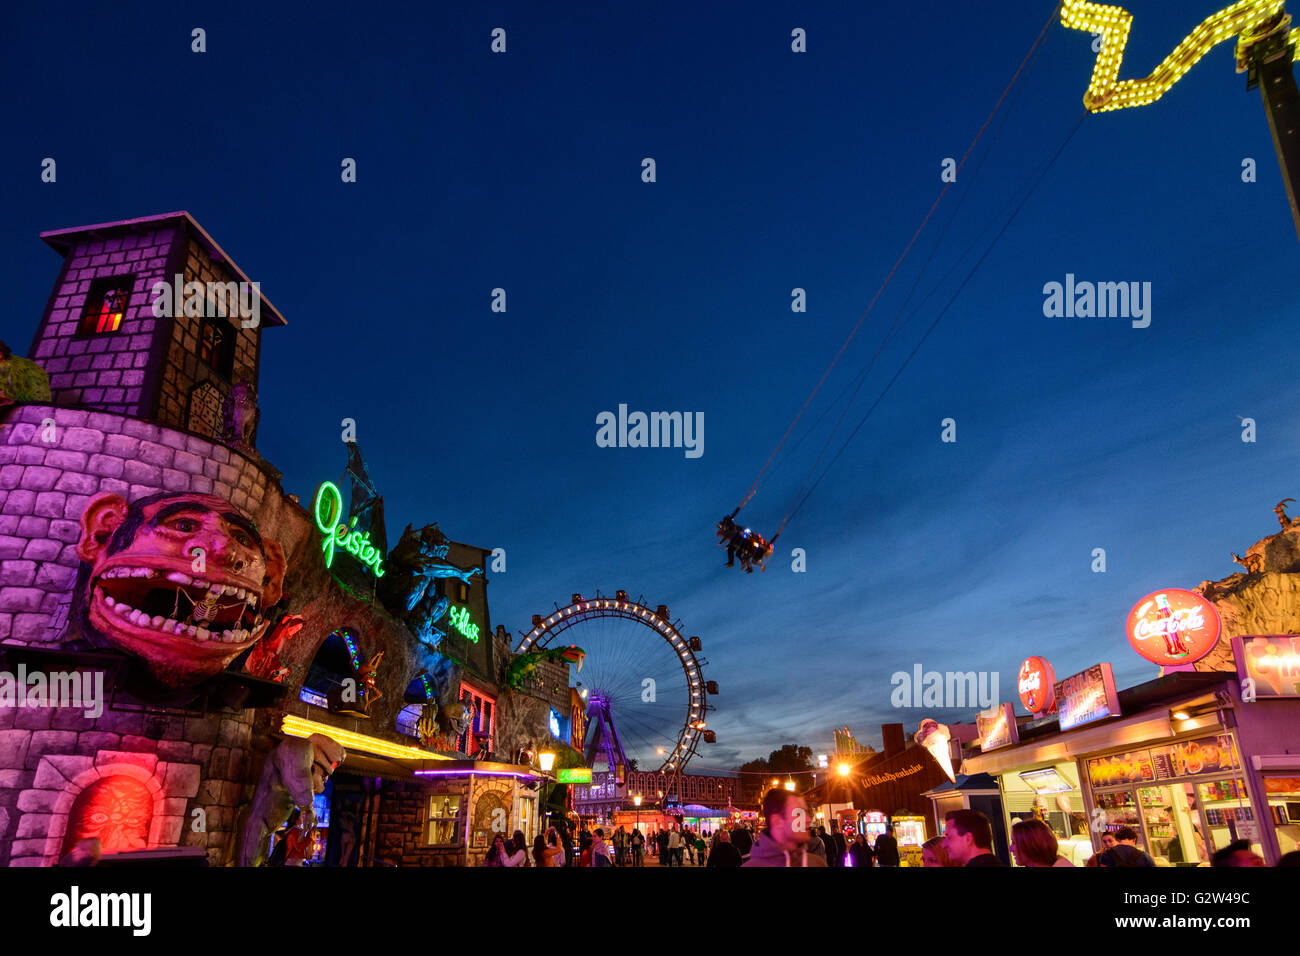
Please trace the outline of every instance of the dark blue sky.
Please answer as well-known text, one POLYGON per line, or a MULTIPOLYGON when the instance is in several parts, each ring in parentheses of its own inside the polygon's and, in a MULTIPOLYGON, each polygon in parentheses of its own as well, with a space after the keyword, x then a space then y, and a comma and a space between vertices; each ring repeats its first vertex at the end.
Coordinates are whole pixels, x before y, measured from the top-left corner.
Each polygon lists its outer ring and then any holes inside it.
MULTIPOLYGON (((794 741, 829 750, 831 727, 847 724, 870 743, 884 721, 915 724, 930 713, 889 707, 890 674, 902 668, 1000 671, 1003 699, 1014 699, 1014 669, 1028 652, 1048 656, 1062 675, 1108 659, 1124 687, 1155 675, 1125 642, 1124 615, 1141 594, 1231 573, 1230 557, 1272 529, 1271 505, 1300 491, 1291 473, 1297 445, 1294 320, 1297 244, 1260 99, 1233 70, 1231 43, 1217 48, 1155 106, 1089 117, 1013 225, 781 540, 766 575, 723 569, 711 526, 738 502, 940 190, 940 160, 962 154, 1047 18, 1048 2, 868 9, 846 3, 609 6, 486 4, 467 9, 320 3, 279 14, 248 3, 185 12, 160 3, 10 12, 0 63, 5 110, 3 265, 10 299, 1 334, 25 352, 59 266, 40 230, 188 209, 290 320, 264 338, 259 446, 301 496, 343 469, 339 421, 351 416, 386 502, 390 534, 435 519, 452 538, 508 550, 508 572, 491 577, 492 620, 516 631, 574 591, 627 589, 668 605, 699 636, 723 691, 711 720, 720 740, 696 765, 723 768, 794 741), (1044 318, 1042 286, 1069 272, 1084 280, 1152 282, 1152 326, 1134 330, 1127 320, 1044 318), (635 410, 703 411, 705 451, 596 448, 596 414, 622 403, 635 410), (1241 443, 1239 415, 1257 419, 1259 442, 1241 443), (957 419, 958 443, 940 444, 940 419, 957 419), (508 30, 508 53, 489 53, 491 29, 508 30), (358 183, 339 182, 342 157, 358 160, 358 183), (790 548, 807 549, 807 574, 790 572, 790 548), (190 53, 191 28, 206 28, 208 53, 190 53), (808 30, 808 53, 790 52, 792 28, 808 30), (508 313, 489 311, 492 288, 507 289, 508 313), (807 289, 808 313, 790 312, 793 287, 807 289), (58 183, 39 181, 45 156, 58 160, 58 183), (1241 182, 1242 158, 1258 160, 1258 183, 1241 182), (1090 573, 1095 547, 1107 549, 1108 573, 1090 573), (639 178, 645 156, 657 160, 657 183, 639 178)), ((872 355, 953 211, 957 216, 912 304, 940 286, 882 357, 846 421, 855 425, 1010 210, 1013 196, 1078 121, 1093 59, 1089 36, 1057 26, 979 153, 812 407, 809 425, 872 355)), ((1136 20, 1121 77, 1147 73, 1216 4, 1129 2, 1136 20)), ((772 534, 839 409, 770 476, 742 518, 772 534)))

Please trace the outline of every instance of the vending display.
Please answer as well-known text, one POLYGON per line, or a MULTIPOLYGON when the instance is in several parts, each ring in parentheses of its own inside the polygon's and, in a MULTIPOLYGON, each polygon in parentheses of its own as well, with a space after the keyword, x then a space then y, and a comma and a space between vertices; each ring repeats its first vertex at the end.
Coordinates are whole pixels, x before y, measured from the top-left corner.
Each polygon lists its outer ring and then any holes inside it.
POLYGON ((861 824, 866 834, 868 843, 874 847, 876 838, 886 833, 888 818, 883 812, 871 811, 862 815, 861 824))
POLYGON ((921 846, 926 840, 926 829, 924 816, 896 816, 891 819, 894 826, 894 833, 901 850, 902 846, 921 846))
POLYGON ((1096 795, 1096 807, 1102 814, 1102 832, 1112 832, 1126 826, 1140 831, 1140 821, 1136 799, 1131 791, 1096 795))

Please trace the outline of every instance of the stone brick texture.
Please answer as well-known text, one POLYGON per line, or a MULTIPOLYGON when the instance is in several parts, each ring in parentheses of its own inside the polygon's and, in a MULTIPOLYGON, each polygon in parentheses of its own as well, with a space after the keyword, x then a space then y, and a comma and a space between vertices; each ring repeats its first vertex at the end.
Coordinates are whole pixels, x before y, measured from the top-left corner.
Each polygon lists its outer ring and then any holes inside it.
POLYGON ((144 370, 149 363, 150 343, 163 320, 153 317, 153 283, 166 279, 166 265, 172 246, 182 234, 178 222, 168 222, 140 231, 122 230, 111 236, 86 234, 76 240, 65 256, 67 267, 31 355, 48 373, 53 400, 60 405, 84 405, 125 414, 143 414, 144 370), (82 336, 79 331, 93 280, 123 276, 132 277, 132 287, 127 308, 116 331, 82 336))
MULTIPOLYGON (((214 439, 220 437, 219 397, 224 399, 232 382, 244 377, 256 386, 258 349, 262 326, 245 328, 239 316, 207 319, 184 314, 174 317, 171 338, 167 346, 157 418, 161 421, 177 425, 214 439), (234 338, 231 372, 228 379, 224 370, 213 369, 199 354, 205 320, 221 323, 234 338)), ((221 260, 212 258, 202 243, 192 236, 185 241, 185 282, 239 283, 239 275, 221 260)), ((227 312, 238 311, 237 301, 227 312)))
POLYGON ((209 320, 223 327, 234 342, 227 361, 209 362, 199 353, 205 316, 154 316, 156 282, 175 283, 169 264, 178 260, 182 282, 238 284, 241 276, 219 256, 214 258, 186 220, 174 219, 151 224, 117 227, 70 237, 71 246, 65 253, 66 269, 39 331, 31 355, 47 371, 55 404, 140 416, 215 439, 220 437, 220 406, 234 381, 244 377, 257 386, 261 324, 246 329, 237 311, 239 301, 209 320), (128 277, 132 286, 128 304, 117 330, 102 333, 82 331, 83 316, 99 304, 89 301, 94 280, 128 277), (161 361, 159 391, 155 397, 148 381, 154 364, 161 361))
POLYGON ((59 639, 79 564, 75 551, 81 514, 91 495, 113 491, 131 500, 164 491, 210 493, 228 500, 251 515, 263 533, 279 541, 289 556, 308 538, 311 523, 304 510, 289 501, 262 464, 216 443, 183 431, 116 414, 26 404, 0 410, 0 639, 25 644, 49 644, 59 639))
MULTIPOLYGON (((107 709, 93 721, 74 711, 52 710, 57 723, 80 722, 81 730, 0 729, 0 866, 47 865, 47 837, 62 838, 67 821, 66 793, 81 791, 94 780, 129 768, 131 773, 145 776, 161 799, 151 824, 152 846, 201 845, 209 848, 210 863, 224 866, 235 843, 239 807, 251 797, 247 771, 247 757, 254 711, 248 709, 198 719, 244 744, 219 754, 211 748, 201 755, 187 737, 193 726, 180 718, 107 709), (194 829, 200 819, 206 829, 194 829)), ((0 708, 0 728, 16 721, 27 709, 0 708)))
POLYGON ((481 866, 486 856, 491 838, 475 841, 475 810, 485 793, 494 794, 502 806, 509 808, 506 837, 521 827, 520 802, 530 797, 535 804, 538 792, 519 788, 508 778, 466 777, 437 778, 434 782, 393 782, 385 785, 379 809, 374 856, 385 863, 400 866, 481 866), (460 797, 456 846, 432 846, 428 845, 430 797, 451 793, 460 797))

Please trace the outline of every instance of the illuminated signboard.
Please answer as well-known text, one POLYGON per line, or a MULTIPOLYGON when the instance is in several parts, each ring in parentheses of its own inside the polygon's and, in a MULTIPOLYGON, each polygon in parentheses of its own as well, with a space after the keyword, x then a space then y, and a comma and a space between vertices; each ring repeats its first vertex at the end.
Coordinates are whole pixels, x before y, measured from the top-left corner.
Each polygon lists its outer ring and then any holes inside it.
POLYGON ((990 714, 980 713, 976 718, 980 739, 981 751, 986 752, 993 749, 1013 745, 1019 743, 1018 730, 1015 718, 1013 705, 1008 702, 999 705, 997 709, 990 714))
POLYGON ((377 578, 383 576, 383 553, 369 542, 369 532, 358 532, 343 520, 342 496, 337 486, 330 482, 324 482, 318 489, 314 501, 313 510, 316 526, 324 536, 323 549, 327 569, 332 566, 336 546, 354 556, 377 578))
POLYGON ((1250 680, 1256 698, 1295 697, 1300 696, 1300 637, 1293 635, 1257 635, 1236 637, 1231 640, 1239 676, 1243 682, 1250 680))
POLYGON ((1049 767, 1035 770, 1020 772, 1019 777, 1033 790, 1039 794, 1052 794, 1070 792, 1075 787, 1053 767, 1049 767))
MULTIPOLYGON (((1094 112, 1146 105, 1159 99, 1194 65, 1216 45, 1235 35, 1249 36, 1284 11, 1284 0, 1240 0, 1202 20, 1194 29, 1148 76, 1138 79, 1119 80, 1118 75, 1134 16, 1122 7, 1080 0, 1064 0, 1061 12, 1062 23, 1065 27, 1101 35, 1101 42, 1089 87, 1084 98, 1085 107, 1094 112)), ((1300 41, 1300 30, 1291 30, 1288 42, 1300 41)), ((1300 59, 1300 46, 1290 55, 1300 59)), ((1244 72, 1244 66, 1238 62, 1238 72, 1244 72)))
POLYGON ((1056 678, 1052 666, 1043 657, 1031 656, 1022 663, 1018 676, 1018 693, 1022 703, 1030 713, 1041 714, 1051 710, 1055 703, 1054 687, 1056 678))
POLYGON ((556 781, 560 783, 583 784, 590 784, 592 781, 592 770, 589 768, 565 768, 556 770, 556 781))
POLYGON ((1054 691, 1057 701, 1060 729, 1064 730, 1120 714, 1119 705, 1111 665, 1107 663, 1102 663, 1057 682, 1054 691))
POLYGON ((1151 593, 1137 602, 1129 613, 1126 628, 1129 642, 1139 655, 1156 665, 1184 668, 1207 655, 1217 643, 1220 632, 1220 620, 1215 606, 1197 593, 1182 589, 1171 588, 1151 593))
POLYGON ((479 627, 471 621, 468 609, 461 607, 453 607, 450 611, 448 617, 454 627, 466 638, 476 643, 479 639, 479 627))

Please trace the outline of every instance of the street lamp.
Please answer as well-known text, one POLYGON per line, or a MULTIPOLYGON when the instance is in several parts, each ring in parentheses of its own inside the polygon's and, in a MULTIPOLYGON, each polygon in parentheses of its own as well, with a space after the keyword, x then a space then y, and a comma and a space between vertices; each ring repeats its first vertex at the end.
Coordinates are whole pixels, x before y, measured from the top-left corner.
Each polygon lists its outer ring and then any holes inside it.
POLYGON ((539 814, 540 826, 539 832, 544 833, 546 824, 546 792, 547 778, 554 765, 556 754, 550 751, 538 752, 537 758, 539 766, 543 774, 541 790, 541 805, 539 814))
POLYGON ((845 777, 850 774, 850 766, 846 763, 841 763, 838 767, 838 771, 840 776, 845 777))
POLYGON ((795 789, 795 783, 792 778, 786 780, 786 782, 784 786, 787 791, 793 792, 795 789))

